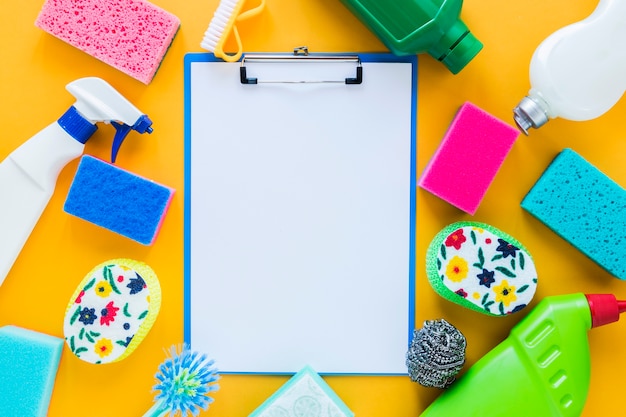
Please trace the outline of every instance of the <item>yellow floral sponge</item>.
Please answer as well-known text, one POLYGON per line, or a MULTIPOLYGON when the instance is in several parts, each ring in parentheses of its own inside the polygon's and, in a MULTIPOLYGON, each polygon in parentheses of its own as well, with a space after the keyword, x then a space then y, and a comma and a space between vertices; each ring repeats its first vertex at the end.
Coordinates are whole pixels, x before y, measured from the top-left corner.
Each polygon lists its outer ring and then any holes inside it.
POLYGON ((490 225, 476 222, 457 222, 446 227, 437 234, 428 248, 426 258, 426 270, 429 281, 434 290, 444 298, 475 311, 494 316, 504 316, 519 311, 529 304, 535 293, 537 285, 537 272, 531 256, 521 243, 509 235, 490 225))
POLYGON ((81 282, 69 301, 64 320, 64 331, 65 341, 74 355, 89 363, 102 364, 120 361, 130 355, 145 337, 156 320, 161 305, 161 292, 159 282, 153 270, 144 263, 129 259, 112 259, 94 267, 81 282))

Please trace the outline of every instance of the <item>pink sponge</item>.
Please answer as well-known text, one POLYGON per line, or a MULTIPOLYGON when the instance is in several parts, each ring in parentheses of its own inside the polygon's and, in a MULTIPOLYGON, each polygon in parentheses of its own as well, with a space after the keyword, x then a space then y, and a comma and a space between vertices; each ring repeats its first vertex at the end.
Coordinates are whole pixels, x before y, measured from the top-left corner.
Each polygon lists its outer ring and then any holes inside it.
POLYGON ((180 25, 179 18, 144 0, 47 0, 35 22, 36 26, 64 41, 146 84, 152 80, 180 25))
POLYGON ((474 214, 492 181, 519 134, 518 130, 489 114, 471 103, 467 102, 461 106, 438 148, 425 169, 418 183, 419 186, 469 214, 474 214))

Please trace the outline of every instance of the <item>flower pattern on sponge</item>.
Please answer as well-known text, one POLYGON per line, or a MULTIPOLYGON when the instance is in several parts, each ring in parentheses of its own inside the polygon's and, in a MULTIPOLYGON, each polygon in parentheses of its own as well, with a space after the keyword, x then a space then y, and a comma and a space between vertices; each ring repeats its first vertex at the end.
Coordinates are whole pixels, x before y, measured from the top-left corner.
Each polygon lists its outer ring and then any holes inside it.
POLYGON ((519 311, 529 304, 533 297, 537 286, 537 272, 532 258, 526 249, 517 240, 494 227, 483 223, 471 222, 459 222, 450 225, 442 230, 432 241, 427 253, 427 272, 431 286, 441 295, 451 301, 476 311, 495 316, 503 316, 519 311))
POLYGON ((72 352, 79 358, 90 363, 101 364, 122 360, 132 352, 145 336, 152 326, 159 311, 161 298, 159 283, 152 269, 143 263, 127 259, 115 259, 103 263, 94 268, 83 280, 73 295, 67 308, 64 323, 64 333, 66 342, 72 352))

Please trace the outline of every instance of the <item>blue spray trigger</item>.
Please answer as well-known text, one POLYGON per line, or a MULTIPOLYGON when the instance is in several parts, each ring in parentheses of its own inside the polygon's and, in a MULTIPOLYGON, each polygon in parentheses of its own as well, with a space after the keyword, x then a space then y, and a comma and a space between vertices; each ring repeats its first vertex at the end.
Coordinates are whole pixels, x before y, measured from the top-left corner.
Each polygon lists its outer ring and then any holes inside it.
POLYGON ((151 126, 152 122, 147 115, 142 115, 132 126, 122 123, 111 121, 111 125, 113 125, 116 131, 113 141, 111 158, 111 162, 114 163, 116 159, 119 150, 124 140, 130 131, 134 130, 141 134, 146 133, 150 134, 154 131, 151 126))

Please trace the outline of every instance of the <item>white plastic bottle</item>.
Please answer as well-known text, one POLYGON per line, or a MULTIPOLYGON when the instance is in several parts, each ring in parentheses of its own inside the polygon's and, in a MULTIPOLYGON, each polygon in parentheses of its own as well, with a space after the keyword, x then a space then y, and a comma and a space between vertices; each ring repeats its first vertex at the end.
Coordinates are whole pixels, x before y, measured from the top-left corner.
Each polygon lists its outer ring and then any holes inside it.
POLYGON ((558 117, 574 121, 583 121, 597 118, 612 108, 621 97, 626 89, 626 0, 600 0, 594 12, 583 20, 560 29, 552 34, 542 42, 533 54, 530 65, 530 78, 531 88, 528 94, 514 110, 514 119, 520 129, 527 134, 530 127, 539 128, 551 119, 558 117))
POLYGON ((39 132, 7 156, 0 164, 0 192, 3 202, 0 206, 0 285, 2 284, 49 201, 54 191, 59 173, 65 165, 82 154, 86 142, 97 129, 96 122, 110 123, 116 128, 112 156, 113 162, 126 135, 132 130, 151 133, 151 121, 106 82, 99 78, 89 77, 77 80, 67 85, 67 89, 77 100, 62 117, 39 132))

